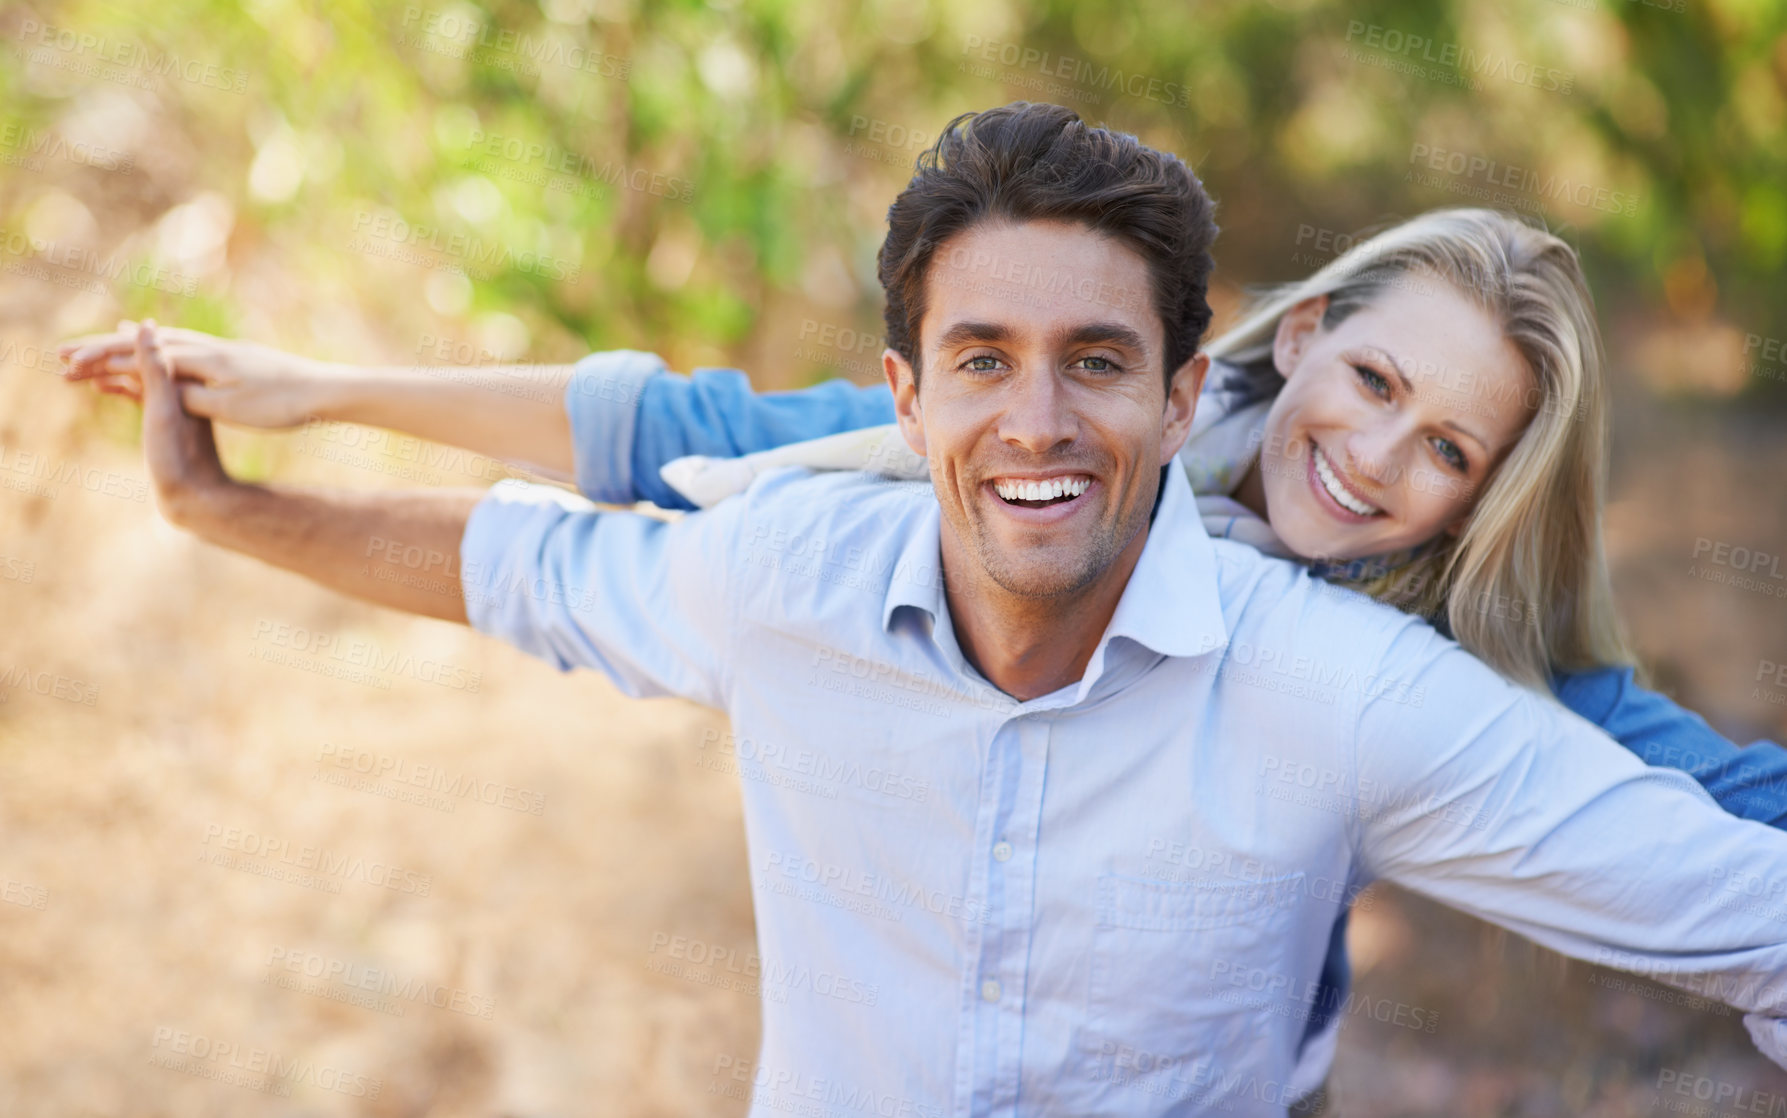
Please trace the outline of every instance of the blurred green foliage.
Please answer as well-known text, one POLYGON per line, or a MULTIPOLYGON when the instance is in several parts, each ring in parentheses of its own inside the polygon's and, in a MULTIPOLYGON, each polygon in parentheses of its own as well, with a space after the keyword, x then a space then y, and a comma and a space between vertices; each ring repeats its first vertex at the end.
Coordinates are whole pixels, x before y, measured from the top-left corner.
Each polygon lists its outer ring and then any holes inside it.
MULTIPOLYGON (((1186 157, 1221 203, 1220 279, 1233 286, 1296 277, 1332 254, 1333 238, 1388 216, 1473 201, 1476 191, 1539 215, 1581 247, 1611 335, 1622 321, 1783 338, 1787 300, 1787 14, 1778 0, 1145 1, 1129 5, 891 0, 820 4, 767 0, 521 0, 307 3, 279 0, 166 0, 150 7, 74 0, 6 9, 0 74, 7 119, 36 130, 67 129, 122 93, 143 107, 120 144, 141 155, 130 175, 63 176, 5 168, 0 223, 17 232, 52 179, 116 239, 205 190, 231 203, 227 261, 200 272, 195 299, 141 287, 118 290, 124 309, 208 329, 251 329, 272 315, 288 344, 349 357, 315 304, 351 305, 406 339, 423 329, 489 340, 500 355, 563 360, 589 347, 644 346, 686 361, 754 361, 765 385, 786 385, 834 371, 762 340, 776 318, 813 314, 872 330, 880 312, 873 267, 886 209, 923 141, 958 113, 1020 98, 1060 101, 1186 157), (147 60, 89 66, 62 31, 140 47, 147 60), (242 71, 236 90, 178 71, 131 83, 169 56, 242 71), (440 273, 493 246, 504 249, 466 282, 440 273), (400 265, 364 249, 366 233, 383 228, 376 251, 408 250, 423 263, 400 265), (261 259, 275 261, 283 283, 245 282, 261 259)), ((1728 395, 1782 384, 1724 369, 1679 382, 1728 395)))

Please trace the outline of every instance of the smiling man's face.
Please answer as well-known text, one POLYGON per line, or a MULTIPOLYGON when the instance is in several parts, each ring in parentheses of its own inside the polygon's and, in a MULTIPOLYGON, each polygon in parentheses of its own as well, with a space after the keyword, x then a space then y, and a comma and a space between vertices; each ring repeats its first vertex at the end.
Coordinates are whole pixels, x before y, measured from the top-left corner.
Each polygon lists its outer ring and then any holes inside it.
POLYGON ((1074 223, 980 223, 939 246, 930 265, 919 345, 923 361, 916 390, 910 367, 894 353, 885 359, 903 431, 913 450, 928 457, 944 523, 944 556, 952 588, 963 588, 959 574, 987 580, 1009 595, 1031 599, 1071 598, 1108 577, 1126 580, 1143 545, 1163 466, 1186 439, 1207 360, 1201 354, 1181 367, 1169 394, 1163 374, 1163 329, 1152 302, 1146 261, 1121 242, 1074 223))

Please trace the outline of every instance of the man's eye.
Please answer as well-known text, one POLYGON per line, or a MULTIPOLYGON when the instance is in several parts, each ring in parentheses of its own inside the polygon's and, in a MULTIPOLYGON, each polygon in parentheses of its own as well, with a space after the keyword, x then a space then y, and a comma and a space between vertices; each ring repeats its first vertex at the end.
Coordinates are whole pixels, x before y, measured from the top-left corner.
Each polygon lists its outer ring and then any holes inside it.
POLYGON ((1113 360, 1107 357, 1090 355, 1080 359, 1078 364, 1093 372, 1112 372, 1119 371, 1119 367, 1113 360))
POLYGON ((1433 442, 1434 447, 1444 461, 1454 469, 1461 473, 1467 472, 1468 467, 1468 460, 1460 448, 1452 441, 1442 438, 1436 438, 1433 442))
POLYGON ((982 372, 988 372, 997 371, 999 364, 999 359, 990 355, 978 355, 967 359, 961 366, 971 371, 982 372))
POLYGON ((1358 365, 1353 366, 1362 383, 1370 390, 1380 396, 1387 397, 1389 392, 1389 382, 1385 377, 1370 368, 1358 365))

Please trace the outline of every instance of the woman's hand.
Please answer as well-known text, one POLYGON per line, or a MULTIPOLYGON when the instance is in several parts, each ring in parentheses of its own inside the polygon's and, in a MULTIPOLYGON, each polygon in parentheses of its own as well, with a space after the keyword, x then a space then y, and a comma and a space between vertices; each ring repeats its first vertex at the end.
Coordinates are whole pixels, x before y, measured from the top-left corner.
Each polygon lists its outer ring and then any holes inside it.
MULTIPOLYGON (((574 370, 570 365, 495 366, 426 368, 329 363, 285 353, 269 347, 176 327, 157 330, 176 398, 191 417, 259 428, 286 428, 317 420, 381 427, 468 450, 566 481, 574 476, 575 458, 565 392, 574 370)), ((124 396, 146 405, 143 376, 138 366, 136 324, 126 321, 115 332, 76 339, 59 346, 67 381, 87 381, 104 394, 124 396)), ((614 407, 634 407, 637 400, 615 401, 614 407)))
MULTIPOLYGON (((325 364, 253 343, 219 338, 194 330, 162 327, 157 334, 183 409, 191 415, 249 427, 284 428, 301 425, 316 415, 317 390, 330 373, 325 364)), ((138 358, 139 331, 136 324, 125 320, 114 333, 75 339, 57 349, 67 367, 62 375, 69 381, 90 381, 100 393, 124 396, 143 404, 143 381, 138 358)))

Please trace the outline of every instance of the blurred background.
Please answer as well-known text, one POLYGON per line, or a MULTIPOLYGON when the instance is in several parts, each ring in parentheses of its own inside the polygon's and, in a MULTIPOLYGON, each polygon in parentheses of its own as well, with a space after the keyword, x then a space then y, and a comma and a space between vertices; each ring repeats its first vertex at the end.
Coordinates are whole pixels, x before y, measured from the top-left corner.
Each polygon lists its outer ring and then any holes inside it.
MULTIPOLYGON (((7 1115, 424 1115, 743 1114, 760 1002, 738 802, 719 715, 682 703, 624 701, 595 673, 565 676, 468 631, 360 605, 172 532, 157 516, 136 445, 137 408, 57 381, 54 343, 142 316, 335 360, 414 367, 570 361, 595 348, 655 348, 675 367, 742 366, 764 390, 879 376, 880 298, 872 267, 887 208, 919 153, 954 115, 1020 98, 1055 101, 1186 157, 1219 201, 1218 328, 1251 286, 1308 274, 1365 227, 1441 205, 1489 204, 1536 216, 1580 248, 1599 302, 1616 400, 1610 547, 1623 609, 1656 681, 1738 742, 1787 734, 1787 439, 1787 11, 1774 0, 1273 0, 1071 5, 926 0, 341 4, 165 1, 0 5, 0 1113, 7 1115)), ((1331 1084, 1339 1115, 1781 1114, 1787 1078, 1754 1052, 1735 1013, 1556 956, 1403 893, 1377 888, 1352 922, 1360 993, 1418 1013, 1350 1016, 1331 1084)), ((488 459, 332 423, 269 436, 224 432, 225 458, 239 475, 360 487, 487 484, 508 472, 488 459)))

